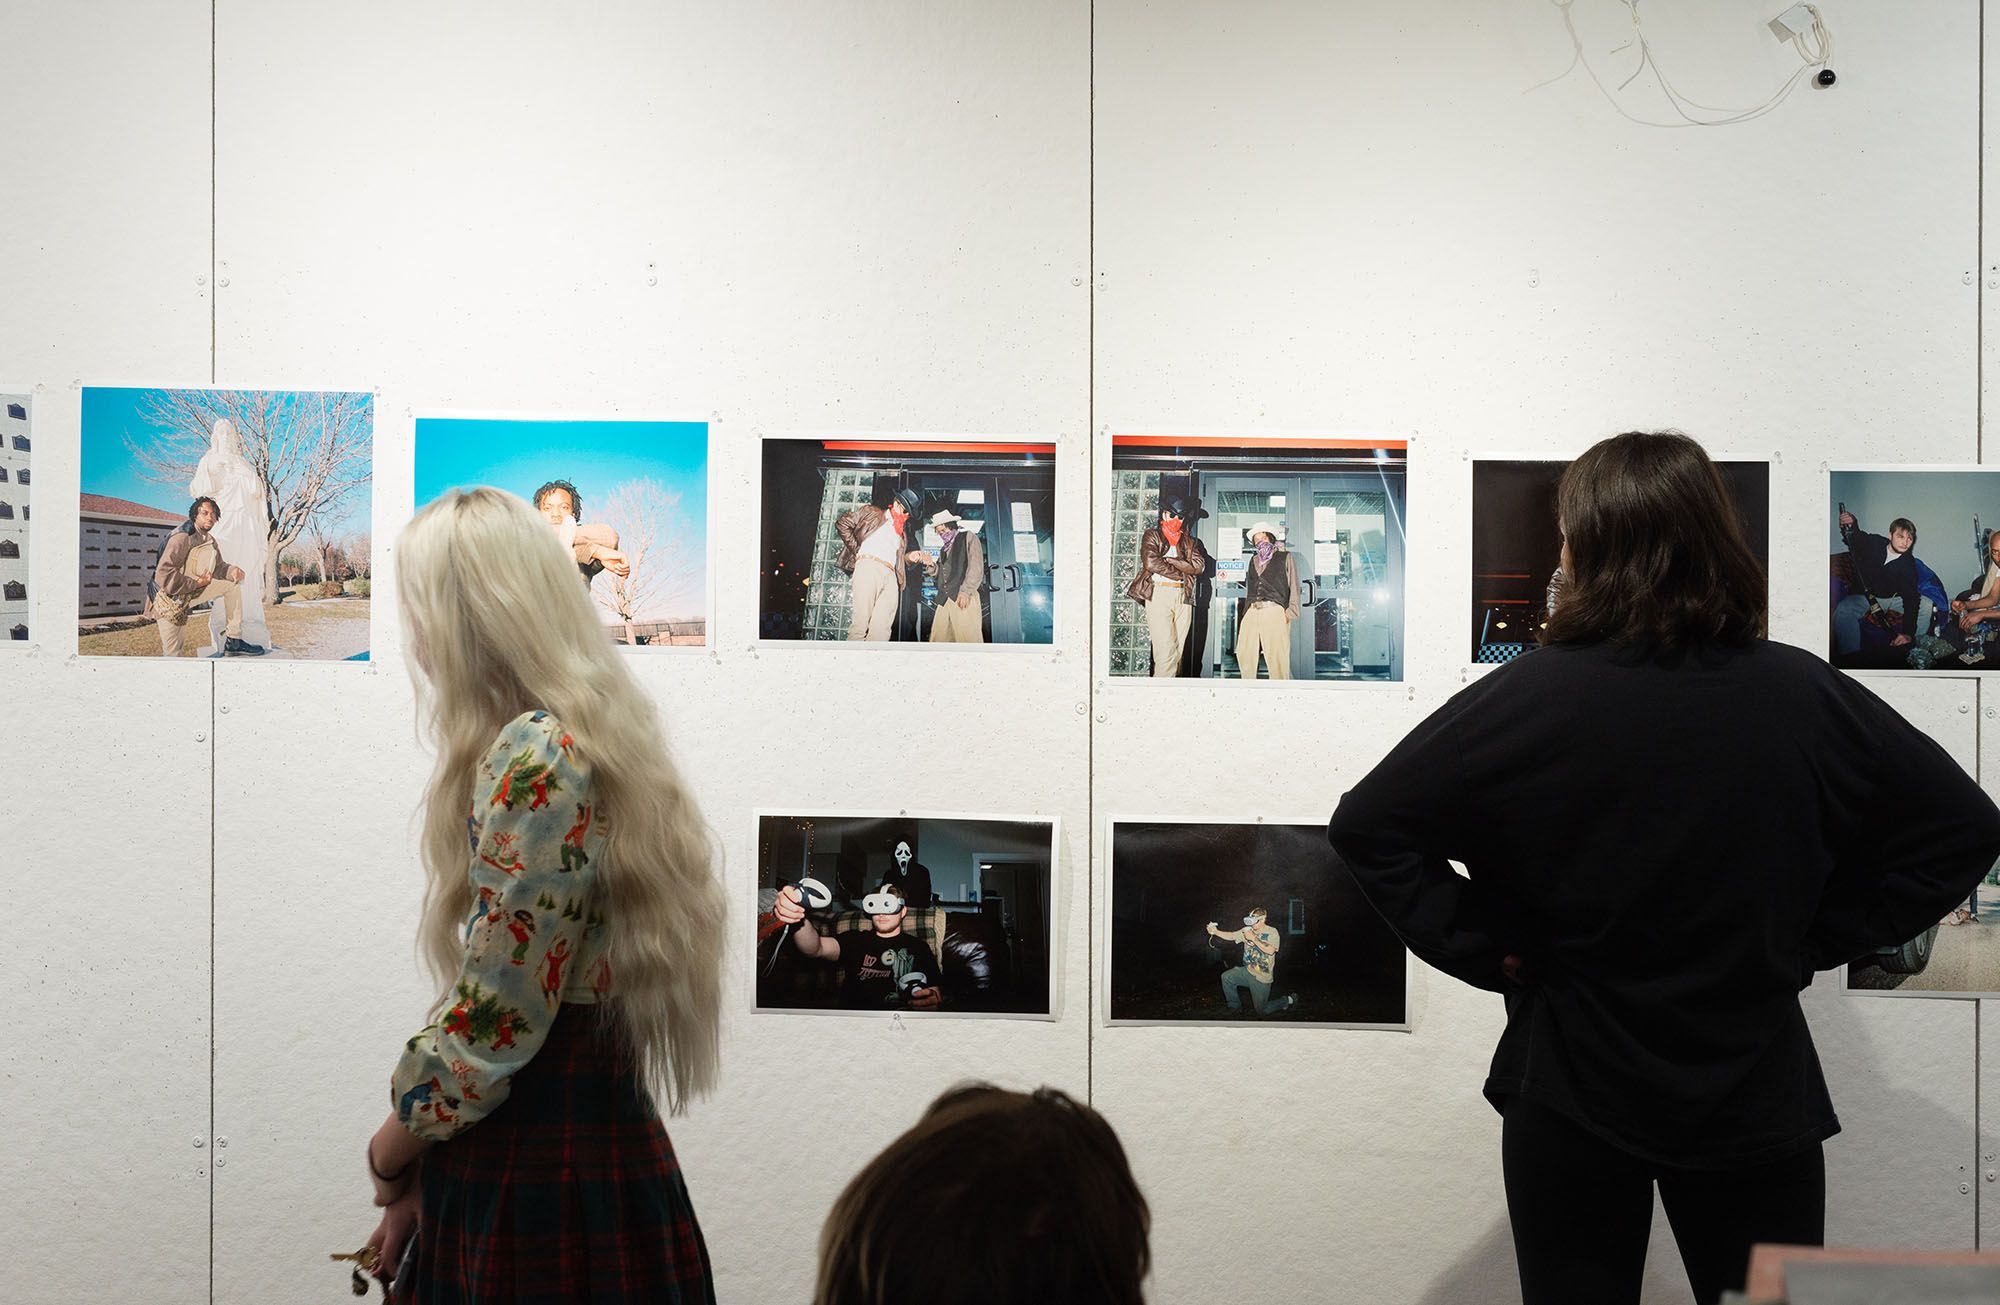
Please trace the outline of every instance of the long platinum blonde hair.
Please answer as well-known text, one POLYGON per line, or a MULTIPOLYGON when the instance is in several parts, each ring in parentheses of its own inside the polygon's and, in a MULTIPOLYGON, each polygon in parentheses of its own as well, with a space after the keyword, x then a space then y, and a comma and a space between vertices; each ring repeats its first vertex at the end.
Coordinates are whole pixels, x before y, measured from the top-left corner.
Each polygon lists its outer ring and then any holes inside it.
POLYGON ((717 872, 718 848, 668 753, 656 708, 614 647, 568 554, 546 522, 519 498, 488 487, 448 492, 419 511, 397 541, 396 570, 422 720, 438 752, 422 813, 421 850, 429 882, 420 929, 421 951, 448 994, 464 957, 463 925, 472 908, 465 820, 476 768, 502 728, 524 711, 546 709, 568 729, 605 818, 607 838, 597 880, 612 976, 609 1014, 641 1077, 673 1114, 712 1087, 718 1072, 721 966, 727 900, 717 872))

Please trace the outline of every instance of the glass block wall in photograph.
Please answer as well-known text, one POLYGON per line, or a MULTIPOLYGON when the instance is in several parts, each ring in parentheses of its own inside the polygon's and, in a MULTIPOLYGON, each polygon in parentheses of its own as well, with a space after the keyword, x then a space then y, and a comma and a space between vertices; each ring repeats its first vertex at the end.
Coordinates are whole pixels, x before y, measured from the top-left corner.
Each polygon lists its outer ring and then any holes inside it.
POLYGON ((833 468, 826 471, 815 542, 803 636, 807 640, 844 640, 850 623, 851 578, 838 566, 841 544, 834 525, 842 514, 870 503, 876 472, 868 469, 833 468))
POLYGON ((1142 606, 1126 596, 1137 571, 1140 542, 1149 523, 1156 516, 1161 477, 1158 471, 1117 470, 1113 472, 1114 492, 1111 581, 1110 675, 1149 675, 1151 668, 1151 646, 1142 606))

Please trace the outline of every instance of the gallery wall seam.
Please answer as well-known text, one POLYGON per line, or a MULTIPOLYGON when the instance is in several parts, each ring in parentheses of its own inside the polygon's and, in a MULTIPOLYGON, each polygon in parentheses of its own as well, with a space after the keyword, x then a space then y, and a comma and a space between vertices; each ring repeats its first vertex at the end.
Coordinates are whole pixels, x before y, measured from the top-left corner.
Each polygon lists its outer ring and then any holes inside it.
POLYGON ((219 159, 217 145, 217 86, 219 70, 217 55, 217 0, 211 0, 210 9, 209 53, 210 59, 209 120, 210 173, 209 178, 209 216, 210 234, 208 284, 209 297, 211 374, 209 384, 216 384, 218 372, 217 342, 219 323, 219 299, 216 291, 218 224, 217 220, 219 159))
POLYGON ((216 779, 218 702, 215 663, 208 665, 209 685, 208 773, 209 779, 209 857, 208 1037, 209 1043, 208 1118, 209 1162, 206 1189, 208 1208, 208 1288, 211 1305, 215 1301, 216 1169, 222 1151, 216 1145, 217 1024, 216 1019, 217 919, 216 837, 217 783, 216 779))
MULTIPOLYGON (((1087 143, 1086 266, 1084 286, 1087 308, 1086 314, 1085 425, 1087 509, 1093 511, 1097 500, 1096 415, 1096 152, 1096 0, 1091 0, 1089 24, 1087 143)), ((1098 1025, 1096 994, 1098 955, 1094 883, 1087 882, 1086 889, 1086 1100, 1095 1105, 1094 1055, 1098 1025)), ((1084 673, 1086 708, 1086 812, 1095 813, 1095 728, 1098 625, 1094 619, 1086 622, 1086 657, 1084 673)), ((1097 820, 1086 820, 1083 861, 1087 881, 1094 879, 1099 833, 1097 820)), ((1086 594, 1095 602, 1097 548, 1088 549, 1086 594)))

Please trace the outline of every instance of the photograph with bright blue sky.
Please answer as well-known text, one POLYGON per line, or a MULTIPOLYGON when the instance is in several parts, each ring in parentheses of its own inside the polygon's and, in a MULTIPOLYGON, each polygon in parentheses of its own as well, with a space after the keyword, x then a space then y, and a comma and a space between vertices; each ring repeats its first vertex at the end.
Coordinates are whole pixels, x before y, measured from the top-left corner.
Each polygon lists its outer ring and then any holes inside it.
POLYGON ((246 456, 261 469, 273 471, 282 514, 293 480, 303 481, 320 472, 331 472, 345 487, 312 513, 312 524, 331 537, 368 533, 371 523, 372 395, 362 393, 87 387, 82 390, 80 491, 111 497, 186 516, 190 502, 189 481, 210 440, 215 416, 229 416, 244 441, 246 456))
POLYGON ((605 419, 532 419, 419 416, 415 423, 415 502, 419 507, 451 489, 490 486, 530 499, 548 481, 567 481, 576 488, 579 526, 615 531, 615 560, 590 578, 591 593, 614 637, 636 646, 705 643, 708 592, 707 553, 708 427, 706 422, 605 419))
POLYGON ((279 660, 362 661, 371 643, 373 429, 376 398, 366 390, 91 387, 81 391, 78 651, 81 656, 252 657, 279 660), (196 492, 217 506, 211 541, 231 574, 195 620, 160 616, 149 597, 164 548, 189 517, 196 492))

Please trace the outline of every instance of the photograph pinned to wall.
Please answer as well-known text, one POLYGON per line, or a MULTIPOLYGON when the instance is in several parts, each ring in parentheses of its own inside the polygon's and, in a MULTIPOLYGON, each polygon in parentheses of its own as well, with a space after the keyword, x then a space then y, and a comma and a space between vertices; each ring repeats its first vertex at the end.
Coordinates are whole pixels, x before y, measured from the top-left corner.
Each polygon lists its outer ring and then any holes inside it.
POLYGON ((1848 991, 1873 996, 1950 997, 2000 997, 2000 861, 1995 864, 1962 903, 1917 936, 1899 946, 1882 948, 1849 964, 1844 974, 1848 991))
POLYGON ((1052 873, 1057 845, 1053 819, 977 815, 759 812, 756 818, 755 994, 758 1011, 906 1012, 1047 1018, 1054 1010, 1052 873))
POLYGON ((370 646, 374 397, 370 392, 184 388, 85 387, 82 391, 78 653, 85 656, 224 657, 277 660, 366 661, 370 646))
POLYGON ((883 437, 767 437, 763 440, 759 636, 765 641, 836 641, 865 647, 938 645, 1031 648, 1054 642, 1055 446, 1054 442, 965 436, 914 435, 883 437))
POLYGON ((0 387, 0 630, 4 630, 6 642, 26 644, 31 634, 30 600, 30 553, 32 482, 33 400, 28 387, 0 387))
POLYGON ((611 638, 626 646, 660 649, 705 647, 712 608, 712 553, 708 527, 710 429, 708 421, 623 418, 538 418, 465 414, 419 414, 415 421, 415 501, 419 507, 451 489, 484 485, 512 492, 535 506, 571 553, 611 638))
POLYGON ((2000 469, 1970 467, 1834 468, 1829 472, 1828 523, 1828 651, 1833 664, 1847 670, 1978 673, 2000 671, 2000 519, 2000 469))
MULTIPOLYGON (((1551 587, 1560 563, 1562 539, 1557 520, 1556 491, 1568 459, 1491 457, 1472 462, 1472 513, 1470 661, 1475 665, 1502 664, 1539 645, 1554 592, 1551 587)), ((1760 563, 1768 566, 1770 523, 1770 467, 1768 461, 1717 461, 1749 543, 1760 563)))
POLYGON ((1348 1028, 1408 1029, 1409 956, 1327 844, 1324 822, 1211 823, 1194 821, 1115 819, 1110 822, 1111 873, 1107 893, 1106 991, 1108 1020, 1115 1024, 1265 1022, 1348 1028))
POLYGON ((1224 679, 1340 683, 1400 681, 1403 677, 1408 440, 1369 436, 1363 438, 1131 434, 1112 436, 1111 595, 1107 646, 1110 676, 1159 679, 1224 679))

